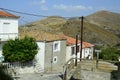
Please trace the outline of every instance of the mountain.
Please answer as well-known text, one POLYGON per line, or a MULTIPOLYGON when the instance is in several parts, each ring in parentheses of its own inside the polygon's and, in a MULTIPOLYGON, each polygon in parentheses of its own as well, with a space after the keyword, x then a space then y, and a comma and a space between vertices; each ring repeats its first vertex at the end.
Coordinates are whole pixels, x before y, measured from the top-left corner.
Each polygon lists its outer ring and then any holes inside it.
MULTIPOLYGON (((119 14, 117 13, 110 12, 106 11, 101 11, 97 12, 93 14, 89 15, 84 18, 84 22, 83 26, 84 24, 83 33, 83 40, 89 42, 93 43, 94 44, 100 44, 114 46, 118 44, 120 44, 119 32, 120 23, 118 22, 120 22, 119 18, 119 14)), ((23 26, 24 27, 19 27, 19 29, 20 35, 21 33, 26 31, 26 32, 30 30, 37 29, 37 31, 42 31, 40 30, 56 34, 58 33, 62 33, 64 34, 75 38, 76 33, 77 34, 80 35, 81 29, 80 30, 81 24, 81 20, 78 18, 65 19, 65 18, 58 16, 52 16, 48 17, 44 19, 33 22, 23 26)))
MULTIPOLYGON (((89 23, 86 21, 84 21, 83 28, 84 26, 83 31, 83 40, 89 42, 90 42, 94 44, 100 44, 113 46, 119 43, 120 42, 120 38, 117 37, 117 36, 112 33, 105 30, 101 28, 96 25, 89 23)), ((81 21, 79 20, 74 20, 76 19, 72 20, 68 20, 64 25, 63 23, 63 27, 61 29, 65 35, 67 35, 75 38, 75 37, 76 34, 80 35, 81 29, 80 30, 81 25, 81 21)))
POLYGON ((43 30, 44 31, 53 33, 58 32, 60 32, 61 31, 59 27, 60 26, 66 22, 66 19, 62 17, 58 16, 49 16, 51 17, 44 18, 44 19, 33 22, 30 23, 20 27, 19 29, 21 33, 22 30, 23 32, 23 28, 25 32, 26 31, 30 29, 30 30, 35 29, 43 30))
POLYGON ((101 28, 110 32, 118 36, 119 38, 120 36, 120 14, 118 13, 111 12, 107 11, 99 11, 95 13, 87 16, 86 19, 87 17, 88 22, 96 25, 101 28))

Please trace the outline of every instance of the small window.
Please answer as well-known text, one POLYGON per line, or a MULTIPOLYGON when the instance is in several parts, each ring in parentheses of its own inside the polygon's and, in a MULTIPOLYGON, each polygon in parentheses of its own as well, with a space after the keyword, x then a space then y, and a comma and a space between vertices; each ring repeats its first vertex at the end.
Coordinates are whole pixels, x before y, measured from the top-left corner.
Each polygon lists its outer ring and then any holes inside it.
POLYGON ((57 50, 58 49, 58 45, 60 44, 56 43, 54 45, 54 49, 57 50))
POLYGON ((2 24, 11 24, 9 22, 5 22, 2 24))
POLYGON ((71 55, 75 54, 75 47, 71 47, 71 55))
POLYGON ((80 46, 77 46, 77 52, 80 52, 80 46))
POLYGON ((57 57, 56 55, 53 59, 53 63, 57 63, 57 57))
POLYGON ((60 42, 59 41, 55 41, 53 44, 53 51, 56 51, 54 52, 59 51, 60 51, 60 42))

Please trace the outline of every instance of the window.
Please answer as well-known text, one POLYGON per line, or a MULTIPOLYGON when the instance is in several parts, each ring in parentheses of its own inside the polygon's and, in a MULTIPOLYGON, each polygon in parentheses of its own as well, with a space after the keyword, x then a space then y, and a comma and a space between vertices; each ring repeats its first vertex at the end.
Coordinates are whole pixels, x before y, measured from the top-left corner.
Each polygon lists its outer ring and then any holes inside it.
POLYGON ((58 43, 55 43, 54 45, 54 49, 57 50, 58 48, 58 43))
POLYGON ((57 57, 56 55, 53 59, 53 63, 57 63, 57 57))
POLYGON ((75 47, 71 47, 71 55, 75 54, 75 47))
POLYGON ((56 51, 60 51, 60 41, 55 41, 53 44, 53 51, 56 52, 56 51))
MULTIPOLYGON (((71 55, 75 54, 76 52, 76 47, 74 46, 75 47, 71 47, 71 55)), ((77 46, 77 53, 80 52, 80 46, 77 46)))
POLYGON ((11 24, 9 22, 5 22, 2 24, 11 24))
POLYGON ((80 52, 80 46, 77 46, 77 52, 80 52))

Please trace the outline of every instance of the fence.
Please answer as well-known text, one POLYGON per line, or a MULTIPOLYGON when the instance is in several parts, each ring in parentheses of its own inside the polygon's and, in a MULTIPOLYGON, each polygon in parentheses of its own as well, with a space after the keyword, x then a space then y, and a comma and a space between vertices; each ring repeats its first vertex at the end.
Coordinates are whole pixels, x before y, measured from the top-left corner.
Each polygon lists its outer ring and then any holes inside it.
POLYGON ((25 63, 18 62, 6 63, 2 63, 2 65, 6 66, 6 68, 9 74, 13 75, 27 73, 34 73, 34 62, 33 61, 29 61, 27 62, 23 62, 25 63))
POLYGON ((18 67, 23 68, 27 66, 27 67, 34 66, 34 65, 33 61, 30 61, 26 62, 22 62, 24 63, 20 62, 15 62, 7 63, 9 62, 3 63, 1 64, 5 66, 8 68, 14 68, 18 67))

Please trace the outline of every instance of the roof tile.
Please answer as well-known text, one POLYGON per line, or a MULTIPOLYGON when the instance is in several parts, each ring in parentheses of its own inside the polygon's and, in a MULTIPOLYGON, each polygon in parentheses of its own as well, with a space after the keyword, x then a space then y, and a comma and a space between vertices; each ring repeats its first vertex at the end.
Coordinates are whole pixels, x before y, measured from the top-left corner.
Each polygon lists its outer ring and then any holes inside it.
MULTIPOLYGON (((67 40, 67 45, 75 45, 76 43, 76 39, 73 38, 68 36, 65 36, 67 40)), ((93 47, 94 45, 90 43, 86 42, 83 41, 82 44, 83 42, 82 47, 82 48, 93 47)), ((82 41, 78 40, 78 44, 79 43, 82 41)))
POLYGON ((10 13, 4 11, 0 11, 0 17, 8 17, 19 18, 19 16, 14 15, 10 13))

